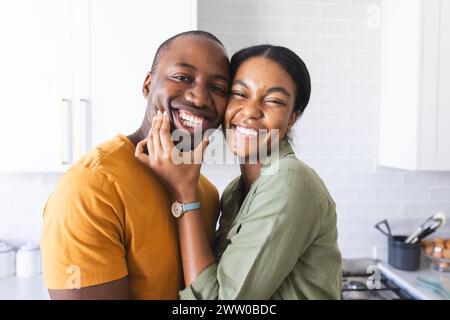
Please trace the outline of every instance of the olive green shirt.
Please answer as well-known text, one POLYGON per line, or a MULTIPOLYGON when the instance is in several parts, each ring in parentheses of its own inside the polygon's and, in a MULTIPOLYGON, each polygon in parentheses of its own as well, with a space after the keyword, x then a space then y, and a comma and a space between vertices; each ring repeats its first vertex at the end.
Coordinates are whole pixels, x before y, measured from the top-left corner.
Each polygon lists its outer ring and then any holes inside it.
POLYGON ((244 192, 242 178, 238 177, 228 185, 222 196, 220 226, 216 233, 216 242, 214 250, 217 262, 204 269, 192 284, 180 292, 180 298, 204 300, 213 299, 339 299, 342 285, 341 270, 341 256, 337 243, 337 229, 335 203, 323 182, 314 170, 296 158, 293 150, 287 140, 281 140, 279 147, 279 154, 271 156, 264 161, 260 175, 244 198, 244 192))

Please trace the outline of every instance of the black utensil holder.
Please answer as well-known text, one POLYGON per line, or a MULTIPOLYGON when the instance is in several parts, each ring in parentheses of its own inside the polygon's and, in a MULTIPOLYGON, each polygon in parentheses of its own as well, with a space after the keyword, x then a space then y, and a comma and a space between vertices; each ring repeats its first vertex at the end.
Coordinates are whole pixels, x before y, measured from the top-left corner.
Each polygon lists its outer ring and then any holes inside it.
POLYGON ((399 236, 393 236, 388 238, 388 264, 397 269, 408 271, 413 271, 419 269, 420 265, 421 246, 420 242, 412 244, 408 244, 404 242, 407 238, 407 236, 397 235, 399 236))

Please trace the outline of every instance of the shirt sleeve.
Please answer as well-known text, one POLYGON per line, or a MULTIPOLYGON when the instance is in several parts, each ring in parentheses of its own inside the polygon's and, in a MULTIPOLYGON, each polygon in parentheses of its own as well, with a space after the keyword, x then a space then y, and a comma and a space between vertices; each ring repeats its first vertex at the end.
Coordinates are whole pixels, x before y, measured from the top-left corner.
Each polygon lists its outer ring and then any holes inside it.
POLYGON ((319 232, 321 213, 320 205, 316 199, 320 198, 311 184, 306 182, 298 171, 286 169, 273 176, 265 177, 265 181, 256 189, 248 210, 237 225, 230 230, 229 237, 231 242, 223 254, 219 263, 215 263, 206 268, 190 286, 180 292, 181 299, 249 299, 270 299, 280 286, 282 282, 293 269, 298 259, 314 240, 319 232))
POLYGON ((94 169, 84 168, 71 169, 62 177, 48 201, 44 210, 44 217, 41 243, 43 270, 46 286, 50 289, 70 289, 95 285, 105 283, 125 277, 128 273, 125 256, 124 239, 124 217, 122 203, 113 181, 94 169))
POLYGON ((219 195, 217 190, 215 187, 205 176, 201 175, 198 189, 201 196, 200 198, 205 200, 201 203, 202 209, 200 210, 202 214, 202 218, 206 234, 208 240, 211 245, 214 244, 216 227, 219 214, 219 195))

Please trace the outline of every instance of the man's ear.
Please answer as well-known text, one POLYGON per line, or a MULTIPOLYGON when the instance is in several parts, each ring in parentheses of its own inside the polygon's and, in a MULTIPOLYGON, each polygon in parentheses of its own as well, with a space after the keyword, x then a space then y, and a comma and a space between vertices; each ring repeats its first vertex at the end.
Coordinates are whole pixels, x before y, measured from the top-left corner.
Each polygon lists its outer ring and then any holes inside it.
POLYGON ((144 98, 147 99, 150 91, 150 87, 152 78, 151 72, 148 72, 145 79, 143 84, 142 91, 144 98))

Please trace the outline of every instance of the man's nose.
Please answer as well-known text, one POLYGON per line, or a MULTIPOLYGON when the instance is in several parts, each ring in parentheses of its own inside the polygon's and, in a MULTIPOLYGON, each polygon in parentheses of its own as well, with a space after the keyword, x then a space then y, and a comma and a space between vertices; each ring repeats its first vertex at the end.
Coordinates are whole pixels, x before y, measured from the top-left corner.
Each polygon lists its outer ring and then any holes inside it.
POLYGON ((193 104, 198 107, 204 107, 209 105, 210 103, 210 97, 208 89, 206 85, 204 84, 195 84, 197 85, 193 85, 190 89, 186 91, 185 96, 186 99, 193 104))

